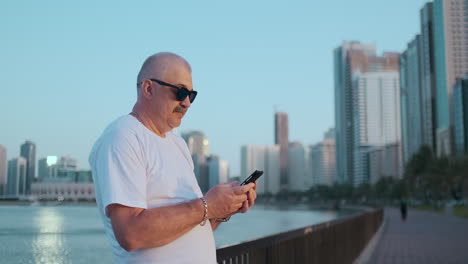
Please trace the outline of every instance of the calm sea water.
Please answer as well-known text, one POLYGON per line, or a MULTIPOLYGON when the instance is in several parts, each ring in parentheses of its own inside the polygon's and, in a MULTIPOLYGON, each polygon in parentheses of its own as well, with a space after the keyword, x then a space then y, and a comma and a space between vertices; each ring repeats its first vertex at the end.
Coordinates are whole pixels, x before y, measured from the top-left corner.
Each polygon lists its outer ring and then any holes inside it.
MULTIPOLYGON (((0 263, 38 263, 51 264, 74 263, 78 264, 99 263, 112 263, 112 255, 109 243, 105 235, 96 207, 92 206, 65 206, 0 206, 0 263)), ((229 222, 219 226, 215 232, 216 246, 221 247, 278 233, 334 219, 350 212, 337 213, 330 211, 312 211, 305 206, 285 207, 274 207, 257 205, 246 214, 240 214, 233 216, 229 222)))

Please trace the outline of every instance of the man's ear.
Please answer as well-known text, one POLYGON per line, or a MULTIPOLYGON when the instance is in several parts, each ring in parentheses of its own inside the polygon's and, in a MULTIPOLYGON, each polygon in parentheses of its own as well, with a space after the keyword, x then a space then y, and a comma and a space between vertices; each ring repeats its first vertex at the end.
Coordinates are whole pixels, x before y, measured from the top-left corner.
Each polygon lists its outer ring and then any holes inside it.
POLYGON ((153 93, 153 88, 151 84, 151 81, 147 80, 146 80, 142 82, 141 87, 143 95, 145 98, 149 98, 152 97, 153 93))

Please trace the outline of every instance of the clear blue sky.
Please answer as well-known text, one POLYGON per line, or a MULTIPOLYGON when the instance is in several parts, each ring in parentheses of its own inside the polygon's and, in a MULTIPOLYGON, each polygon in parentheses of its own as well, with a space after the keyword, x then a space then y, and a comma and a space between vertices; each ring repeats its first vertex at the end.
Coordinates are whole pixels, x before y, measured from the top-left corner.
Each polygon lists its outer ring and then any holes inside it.
POLYGON ((87 156, 95 140, 110 121, 130 111, 136 99, 135 79, 139 69, 146 56, 162 51, 176 52, 186 58, 192 64, 194 87, 200 93, 178 131, 201 130, 209 137, 211 152, 230 162, 232 176, 240 172, 240 146, 246 144, 272 144, 274 139, 274 107, 289 114, 290 141, 299 141, 307 145, 318 142, 328 128, 334 126, 333 49, 341 44, 343 40, 358 40, 365 43, 376 43, 378 51, 402 51, 419 30, 419 12, 426 0, 409 0, 247 1, 39 1, 7 0, 0 3, 0 143, 8 148, 8 160, 19 155, 19 147, 27 138, 37 143, 37 159, 49 155, 66 155, 77 158, 81 168, 88 168, 87 156))

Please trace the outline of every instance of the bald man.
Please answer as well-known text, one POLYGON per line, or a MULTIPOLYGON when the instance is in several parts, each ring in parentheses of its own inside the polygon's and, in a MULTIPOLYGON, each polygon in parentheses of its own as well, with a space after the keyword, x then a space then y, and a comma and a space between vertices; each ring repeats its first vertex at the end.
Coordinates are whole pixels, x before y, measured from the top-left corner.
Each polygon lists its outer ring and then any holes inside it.
POLYGON ((186 60, 174 53, 158 53, 148 58, 144 63, 137 77, 137 100, 131 113, 118 118, 109 125, 94 145, 89 158, 94 180, 97 205, 115 256, 118 263, 216 263, 216 252, 213 231, 220 223, 229 219, 234 213, 244 213, 253 205, 256 198, 255 183, 241 186, 237 183, 215 185, 204 196, 199 187, 193 171, 194 165, 186 143, 172 131, 181 124, 182 119, 196 98, 197 92, 193 90, 191 68, 186 60))

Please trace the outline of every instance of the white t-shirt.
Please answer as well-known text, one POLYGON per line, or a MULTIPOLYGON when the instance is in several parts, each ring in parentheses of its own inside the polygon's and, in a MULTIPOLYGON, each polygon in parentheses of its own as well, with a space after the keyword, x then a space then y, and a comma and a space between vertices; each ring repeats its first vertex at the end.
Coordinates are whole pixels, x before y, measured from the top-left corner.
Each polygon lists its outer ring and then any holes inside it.
POLYGON ((129 252, 122 248, 117 241, 112 230, 110 219, 106 213, 106 207, 111 204, 116 203, 127 206, 147 209, 180 203, 202 197, 202 193, 199 187, 193 171, 193 162, 187 146, 183 139, 171 132, 167 133, 165 138, 161 138, 149 130, 136 119, 129 115, 125 115, 112 122, 104 131, 93 147, 89 159, 93 177, 98 208, 105 227, 105 231, 111 242, 112 248, 118 263, 216 263, 216 249, 212 229, 209 223, 203 226, 198 225, 190 231, 169 244, 160 247, 129 252))

